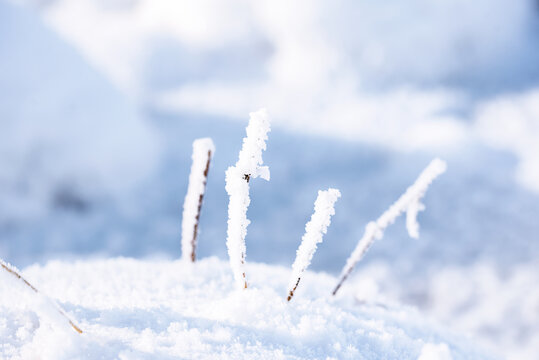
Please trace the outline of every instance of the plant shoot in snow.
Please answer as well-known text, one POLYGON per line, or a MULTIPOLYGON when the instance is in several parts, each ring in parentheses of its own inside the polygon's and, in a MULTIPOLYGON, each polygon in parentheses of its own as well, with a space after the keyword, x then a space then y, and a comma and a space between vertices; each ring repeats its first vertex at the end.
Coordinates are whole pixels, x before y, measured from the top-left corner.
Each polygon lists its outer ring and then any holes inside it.
POLYGON ((417 215, 419 211, 424 210, 424 206, 420 201, 433 180, 446 171, 446 163, 440 159, 436 158, 425 168, 413 185, 409 187, 403 195, 385 212, 375 221, 372 221, 367 224, 363 236, 359 241, 356 247, 348 259, 341 273, 339 281, 332 294, 335 295, 343 283, 353 270, 356 265, 363 257, 375 239, 381 239, 387 226, 393 223, 398 216, 405 212, 407 213, 406 224, 409 235, 413 238, 419 237, 419 226, 417 222, 417 215))
POLYGON ((182 254, 182 259, 194 262, 196 258, 196 250, 199 221, 207 180, 208 173, 212 157, 215 151, 215 147, 213 141, 209 138, 200 138, 193 142, 192 164, 187 192, 184 202, 182 220, 182 236, 181 240, 182 254))
POLYGON ((331 216, 335 214, 334 205, 337 200, 341 195, 338 189, 330 189, 323 191, 319 191, 314 207, 314 212, 310 220, 305 227, 305 234, 303 235, 301 243, 297 251, 296 258, 292 267, 292 273, 288 287, 288 292, 287 301, 291 300, 304 272, 308 267, 317 248, 317 244, 323 242, 323 236, 326 232, 331 222, 331 216))
POLYGON ((229 196, 227 239, 227 247, 234 278, 238 288, 248 288, 245 273, 245 260, 246 252, 245 239, 248 226, 250 222, 247 218, 247 210, 250 203, 249 192, 249 181, 254 178, 260 177, 268 181, 270 177, 269 167, 263 166, 262 151, 266 149, 267 134, 270 130, 269 116, 264 108, 258 111, 250 113, 250 119, 246 131, 246 136, 243 140, 243 144, 236 165, 228 168, 226 172, 226 190, 229 196))
POLYGON ((74 330, 80 334, 82 331, 68 316, 60 306, 54 301, 50 298, 42 294, 32 285, 25 279, 21 276, 19 271, 13 266, 7 263, 0 259, 0 272, 6 275, 10 275, 19 280, 25 287, 44 299, 47 305, 54 307, 57 312, 67 320, 69 324, 74 330))

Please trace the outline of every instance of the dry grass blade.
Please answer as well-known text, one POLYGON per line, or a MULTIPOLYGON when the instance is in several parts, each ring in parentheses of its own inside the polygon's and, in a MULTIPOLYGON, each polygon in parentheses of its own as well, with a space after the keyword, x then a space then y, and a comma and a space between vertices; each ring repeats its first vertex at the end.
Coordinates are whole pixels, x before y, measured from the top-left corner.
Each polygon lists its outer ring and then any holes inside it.
POLYGON ((440 175, 446 171, 447 164, 442 160, 436 158, 425 168, 413 184, 375 221, 371 221, 366 225, 364 233, 352 253, 347 260, 345 265, 341 273, 339 282, 331 294, 335 295, 342 285, 352 272, 356 265, 364 256, 375 240, 382 238, 386 228, 396 220, 401 214, 406 213, 407 218, 406 223, 409 235, 413 238, 419 237, 419 226, 417 222, 417 215, 418 211, 424 210, 424 205, 420 202, 432 182, 440 175))
MULTIPOLYGON (((13 267, 7 264, 7 263, 0 259, 0 264, 1 268, 11 275, 15 277, 23 283, 30 289, 34 292, 40 294, 40 293, 36 288, 20 275, 18 271, 13 267)), ((54 305, 56 309, 68 322, 74 330, 80 334, 83 332, 67 315, 55 302, 49 299, 54 305)))
MULTIPOLYGON (((199 196, 199 198, 195 220, 192 239, 191 240, 191 251, 190 258, 193 263, 196 259, 196 250, 198 230, 200 218, 201 210, 203 202, 204 196, 204 191, 199 196)), ((204 177, 204 187, 206 184, 212 155, 212 151, 208 151, 208 156, 205 169, 203 173, 204 177)))

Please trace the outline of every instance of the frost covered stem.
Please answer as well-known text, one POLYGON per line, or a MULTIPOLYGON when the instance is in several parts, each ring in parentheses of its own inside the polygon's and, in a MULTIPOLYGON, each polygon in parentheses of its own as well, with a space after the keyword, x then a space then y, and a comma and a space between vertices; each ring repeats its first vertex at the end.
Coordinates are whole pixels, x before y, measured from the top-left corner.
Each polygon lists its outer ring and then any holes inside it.
POLYGON ((207 180, 211 160, 215 150, 214 142, 209 138, 203 138, 193 141, 192 163, 187 193, 184 202, 182 220, 182 237, 181 241, 182 253, 182 259, 194 262, 196 258, 196 250, 198 230, 200 216, 207 180))
POLYGON ((296 258, 292 267, 292 273, 288 287, 288 294, 287 301, 291 300, 304 272, 310 264, 313 256, 317 248, 317 244, 323 242, 323 236, 326 232, 331 222, 331 216, 335 214, 334 205, 337 200, 341 195, 338 189, 329 189, 325 191, 319 191, 314 207, 314 212, 310 220, 305 227, 305 233, 297 252, 296 258))
POLYGON ((249 183, 251 179, 259 177, 269 181, 270 176, 269 169, 263 165, 262 151, 266 149, 267 134, 270 130, 270 123, 266 109, 250 113, 250 118, 237 163, 226 170, 226 190, 229 196, 227 239, 227 246, 232 270, 237 287, 241 289, 248 288, 245 273, 245 260, 246 252, 245 239, 249 222, 246 215, 250 203, 249 190, 249 183))
MULTIPOLYGON (((20 275, 16 268, 12 266, 0 259, 0 265, 1 269, 5 271, 19 280, 35 293, 39 294, 39 291, 25 279, 20 275)), ((53 304, 56 309, 69 323, 74 330, 80 334, 83 332, 67 315, 52 299, 47 298, 48 301, 53 304)))
POLYGON ((413 185, 409 187, 403 195, 386 211, 375 221, 369 222, 366 226, 364 234, 348 259, 341 273, 339 281, 332 294, 335 295, 344 282, 351 273, 356 265, 363 257, 375 239, 381 239, 386 228, 395 221, 396 218, 404 212, 407 212, 406 224, 409 235, 413 238, 419 237, 419 226, 417 222, 417 213, 425 208, 420 201, 433 180, 446 171, 446 163, 442 160, 436 158, 425 168, 413 185))

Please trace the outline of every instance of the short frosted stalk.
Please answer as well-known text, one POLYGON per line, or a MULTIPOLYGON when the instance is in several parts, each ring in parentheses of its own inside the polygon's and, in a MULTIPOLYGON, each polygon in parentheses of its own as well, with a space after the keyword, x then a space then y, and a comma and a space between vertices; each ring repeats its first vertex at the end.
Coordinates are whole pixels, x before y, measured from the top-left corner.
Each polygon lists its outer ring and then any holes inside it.
POLYGON ((245 239, 247 232, 247 227, 250 222, 247 217, 247 210, 250 204, 249 189, 249 183, 251 179, 259 177, 269 181, 270 175, 268 167, 263 166, 262 151, 266 149, 267 134, 270 130, 270 122, 266 109, 250 113, 250 118, 237 163, 226 170, 226 190, 229 196, 228 214, 227 245, 230 262, 236 284, 239 289, 247 288, 247 282, 245 272, 245 262, 246 252, 245 239))
POLYGON ((215 152, 215 147, 213 141, 209 138, 200 138, 193 142, 192 164, 190 174, 188 188, 183 207, 182 224, 182 235, 181 239, 182 259, 194 262, 196 258, 197 237, 199 232, 199 223, 202 205, 205 192, 208 174, 212 157, 215 152))
POLYGON ((310 220, 305 227, 305 233, 302 238, 301 244, 297 250, 296 257, 292 267, 292 272, 288 287, 287 300, 291 300, 304 272, 310 264, 318 244, 323 241, 323 236, 326 232, 331 222, 331 217, 335 214, 334 205, 341 195, 338 189, 330 189, 323 191, 319 191, 314 207, 314 212, 310 220))

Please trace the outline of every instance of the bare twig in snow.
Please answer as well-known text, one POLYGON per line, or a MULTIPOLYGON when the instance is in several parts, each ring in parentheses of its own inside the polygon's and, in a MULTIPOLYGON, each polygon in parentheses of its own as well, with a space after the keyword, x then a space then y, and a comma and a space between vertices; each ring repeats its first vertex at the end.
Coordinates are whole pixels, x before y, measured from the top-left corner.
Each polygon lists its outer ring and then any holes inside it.
POLYGON ((211 138, 202 138, 194 141, 193 146, 192 163, 187 193, 184 201, 182 221, 182 237, 181 241, 182 249, 182 258, 186 260, 190 259, 193 263, 196 259, 196 249, 200 215, 205 191, 210 164, 213 155, 215 151, 215 147, 211 138))
POLYGON ((75 331, 82 334, 82 330, 73 322, 59 305, 54 301, 48 297, 41 293, 32 285, 28 281, 22 277, 17 269, 0 259, 0 268, 16 278, 22 282, 26 287, 34 292, 34 293, 39 294, 45 298, 68 322, 75 331))

